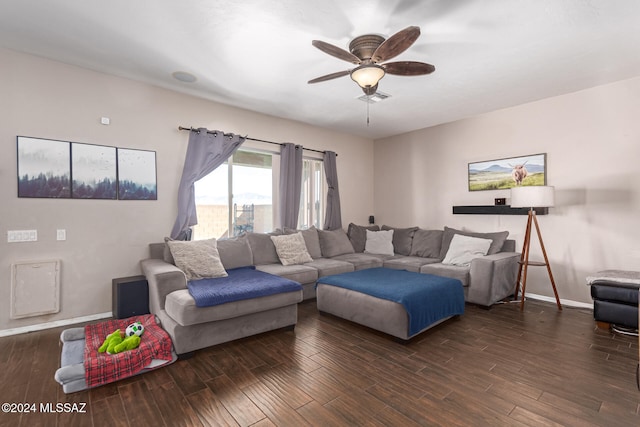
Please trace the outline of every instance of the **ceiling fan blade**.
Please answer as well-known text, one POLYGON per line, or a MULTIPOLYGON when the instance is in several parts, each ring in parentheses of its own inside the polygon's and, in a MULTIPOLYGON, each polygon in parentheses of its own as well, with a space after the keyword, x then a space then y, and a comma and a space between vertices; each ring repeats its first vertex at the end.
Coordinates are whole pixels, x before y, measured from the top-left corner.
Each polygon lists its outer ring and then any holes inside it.
POLYGON ((433 65, 421 62, 409 61, 402 61, 398 62, 394 62, 382 64, 382 66, 388 74, 394 75, 409 76, 413 76, 429 74, 435 71, 435 67, 433 65))
POLYGON ((398 32, 387 39, 379 46, 373 54, 371 60, 376 63, 385 61, 394 57, 400 54, 410 47, 420 35, 420 28, 416 26, 410 26, 398 32))
POLYGON ((326 75, 319 77, 316 78, 308 81, 308 84, 311 84, 325 81, 337 78, 351 74, 350 73, 349 69, 345 71, 341 71, 326 75))
POLYGON ((331 44, 318 40, 313 40, 312 45, 324 52, 339 59, 356 64, 360 64, 361 62, 360 58, 345 50, 331 44))

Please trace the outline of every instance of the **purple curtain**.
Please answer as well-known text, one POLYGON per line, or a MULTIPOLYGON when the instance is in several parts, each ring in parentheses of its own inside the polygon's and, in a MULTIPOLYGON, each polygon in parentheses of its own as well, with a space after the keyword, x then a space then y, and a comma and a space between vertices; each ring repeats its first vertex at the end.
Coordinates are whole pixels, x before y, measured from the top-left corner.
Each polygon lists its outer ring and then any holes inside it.
POLYGON ((338 180, 336 162, 337 153, 330 151, 325 151, 324 156, 324 168, 328 187, 326 209, 324 227, 325 230, 333 230, 342 228, 340 200, 338 184, 338 180))
POLYGON ((189 234, 189 227, 197 224, 197 220, 194 189, 194 183, 214 170, 228 159, 240 146, 246 138, 232 134, 225 134, 221 131, 209 131, 204 128, 191 131, 186 154, 183 172, 178 191, 178 214, 171 233, 171 239, 182 239, 189 234))
POLYGON ((279 192, 279 226, 295 229, 297 228, 301 191, 303 160, 303 147, 299 145, 295 145, 291 143, 286 143, 281 145, 279 192))

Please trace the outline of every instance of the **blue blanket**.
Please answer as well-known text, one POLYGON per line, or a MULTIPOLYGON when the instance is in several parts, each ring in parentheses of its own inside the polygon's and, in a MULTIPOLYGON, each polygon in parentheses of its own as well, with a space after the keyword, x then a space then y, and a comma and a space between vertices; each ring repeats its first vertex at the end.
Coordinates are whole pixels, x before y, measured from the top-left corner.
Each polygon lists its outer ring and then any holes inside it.
POLYGON ((302 290, 302 286, 297 282, 257 270, 251 266, 227 270, 228 277, 199 279, 187 282, 189 292, 194 299, 197 307, 204 307, 217 305, 235 301, 272 295, 282 293, 302 290))
POLYGON ((373 268, 319 278, 318 283, 341 287, 387 300, 402 304, 409 315, 409 327, 408 336, 412 336, 435 322, 454 315, 460 315, 464 313, 464 296, 462 283, 458 280, 439 276, 385 268, 373 268))

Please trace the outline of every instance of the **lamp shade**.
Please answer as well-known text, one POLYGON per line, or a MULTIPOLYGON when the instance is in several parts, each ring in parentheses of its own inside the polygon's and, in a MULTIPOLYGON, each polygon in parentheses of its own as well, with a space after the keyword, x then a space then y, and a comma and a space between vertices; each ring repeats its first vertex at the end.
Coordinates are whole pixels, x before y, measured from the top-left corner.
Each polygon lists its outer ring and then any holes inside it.
POLYGON ((511 200, 510 207, 524 207, 528 208, 537 207, 553 207, 555 203, 554 190, 554 186, 520 186, 511 188, 511 200))

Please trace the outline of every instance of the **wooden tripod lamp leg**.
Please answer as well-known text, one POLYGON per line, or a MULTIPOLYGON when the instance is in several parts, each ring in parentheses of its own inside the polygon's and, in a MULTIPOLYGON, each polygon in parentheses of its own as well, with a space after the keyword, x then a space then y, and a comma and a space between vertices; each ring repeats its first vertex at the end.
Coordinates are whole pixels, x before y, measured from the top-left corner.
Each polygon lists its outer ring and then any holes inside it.
POLYGON ((535 213, 534 212, 533 217, 538 237, 541 247, 548 273, 552 286, 557 305, 558 310, 562 310, 562 308, 557 290, 554 279, 552 273, 547 255, 543 241, 538 223, 535 213))
POLYGON ((521 310, 523 310, 525 293, 528 262, 530 243, 530 234, 531 230, 532 218, 531 211, 529 211, 528 217, 527 224, 524 236, 523 248, 522 249, 514 295, 514 300, 518 300, 518 292, 522 282, 521 310))

